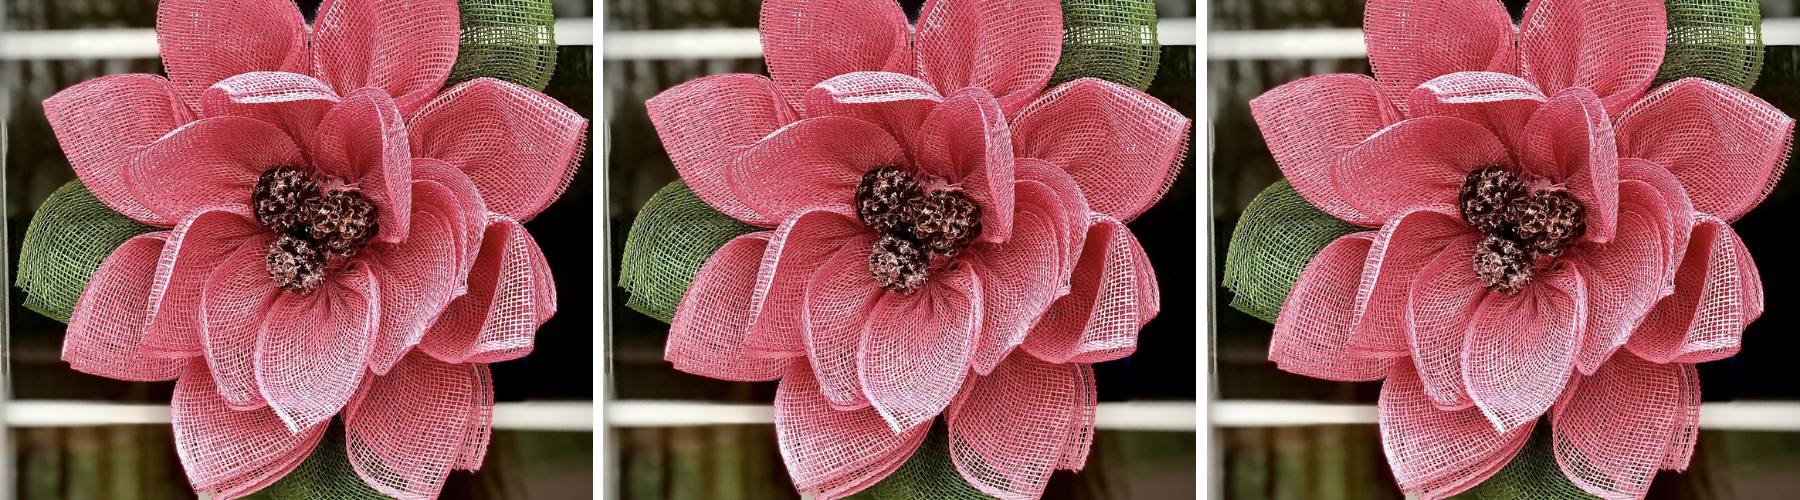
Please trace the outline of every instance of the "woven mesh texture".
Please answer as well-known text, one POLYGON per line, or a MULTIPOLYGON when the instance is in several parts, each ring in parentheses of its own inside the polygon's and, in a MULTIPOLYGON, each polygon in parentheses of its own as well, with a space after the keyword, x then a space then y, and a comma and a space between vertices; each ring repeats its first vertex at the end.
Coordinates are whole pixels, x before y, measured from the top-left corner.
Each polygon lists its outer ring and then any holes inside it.
POLYGON ((365 483, 384 494, 406 498, 433 497, 439 493, 452 469, 476 469, 489 438, 493 396, 492 378, 485 364, 448 364, 416 351, 387 373, 366 384, 344 413, 348 462, 365 483))
POLYGON ((1011 119, 1015 156, 1042 159, 1070 173, 1093 210, 1129 222, 1162 198, 1174 183, 1186 151, 1191 120, 1150 95, 1122 85, 1098 79, 1082 79, 1051 88, 1011 119))
POLYGON ((1569 480, 1585 491, 1608 498, 1643 497, 1658 469, 1684 467, 1694 444, 1694 417, 1698 412, 1700 390, 1697 372, 1692 365, 1651 363, 1635 356, 1622 354, 1616 356, 1592 376, 1580 378, 1552 413, 1554 457, 1569 480))
POLYGON ((459 0, 461 36, 457 59, 449 77, 449 82, 456 83, 480 77, 489 77, 505 80, 541 91, 548 83, 556 66, 557 48, 553 26, 555 21, 551 0, 459 0))
POLYGON ((1688 79, 1659 87, 1617 117, 1615 131, 1620 157, 1643 158, 1667 169, 1680 179, 1696 210, 1731 222, 1758 204, 1772 191, 1784 170, 1791 151, 1794 120, 1779 109, 1748 92, 1702 79, 1688 79))
POLYGON ((665 322, 672 322, 677 307, 694 277, 712 254, 732 238, 758 229, 715 210, 691 190, 684 181, 677 180, 664 187, 651 197, 635 219, 628 235, 621 259, 619 285, 631 294, 626 306, 665 322))
POLYGON ((402 111, 411 111, 440 91, 457 59, 459 17, 455 5, 448 2, 431 0, 405 0, 401 1, 327 0, 320 5, 312 30, 312 52, 314 76, 328 83, 342 96, 364 87, 376 87, 388 91, 402 111))
POLYGON ((1083 463, 1090 440, 1095 399, 1093 371, 1083 364, 1051 364, 1019 352, 1004 362, 989 375, 978 377, 945 414, 949 432, 948 447, 953 462, 968 482, 981 491, 1004 498, 1035 498, 1042 495, 1053 469, 1077 469, 1083 463))
POLYGON ((16 285, 25 292, 24 306, 31 310, 65 323, 69 321, 76 304, 95 272, 110 253, 127 239, 156 229, 137 222, 108 208, 77 180, 69 182, 51 193, 34 215, 21 244, 16 285))
POLYGON ((1668 45, 1655 81, 1655 86, 1689 77, 1700 77, 1743 89, 1750 89, 1759 77, 1762 68, 1764 49, 1760 28, 1762 18, 1757 0, 1666 0, 1668 30, 1668 45))
POLYGON ((1443 498, 1467 490, 1503 467, 1527 441, 1531 433, 1531 426, 1521 426, 1506 433, 1498 433, 1477 408, 1469 406, 1456 410, 1442 410, 1424 391, 1417 373, 1412 367, 1401 364, 1396 366, 1382 387, 1379 403, 1379 424, 1384 452, 1401 490, 1419 492, 1423 498, 1443 498))
POLYGON ((1465 500, 1509 500, 1543 498, 1577 500, 1599 498, 1582 490, 1570 482, 1562 472, 1553 454, 1551 425, 1545 420, 1538 424, 1529 441, 1513 460, 1493 476, 1457 498, 1465 500))
POLYGON ((462 170, 480 191, 480 197, 489 210, 522 221, 529 221, 552 203, 569 187, 584 154, 588 121, 566 105, 542 93, 509 82, 482 78, 451 87, 408 117, 406 125, 413 156, 439 159, 462 170))
POLYGON ((1154 0, 1062 0, 1064 37, 1061 55, 1051 79, 1052 85, 1084 77, 1100 78, 1144 90, 1155 76, 1160 60, 1160 45, 1157 38, 1157 18, 1154 0))
POLYGON ((268 407, 237 411, 220 398, 205 363, 193 362, 176 384, 171 403, 171 417, 175 444, 188 479, 196 492, 209 492, 216 498, 234 498, 263 488, 299 465, 325 432, 326 426, 322 425, 292 433, 268 407))
POLYGON ((69 163, 86 188, 113 209, 136 220, 164 227, 172 226, 175 221, 166 220, 138 201, 124 181, 124 171, 139 152, 171 131, 193 119, 193 114, 183 102, 173 82, 154 75, 129 74, 100 77, 66 88, 43 102, 45 115, 69 163))
POLYGON ((1223 285, 1233 291, 1232 307, 1274 324, 1295 283, 1314 256, 1337 238, 1362 229, 1339 220, 1313 206, 1286 180, 1280 180, 1266 188, 1252 200, 1233 231, 1223 271, 1223 285))
POLYGON ((838 410, 819 391, 820 387, 805 363, 792 363, 788 372, 782 379, 775 397, 775 426, 781 455, 797 491, 816 493, 821 499, 839 498, 866 488, 899 468, 915 451, 930 429, 928 423, 897 433, 893 431, 873 407, 838 410))
POLYGON ((946 425, 934 425, 924 441, 905 464, 881 481, 851 498, 865 500, 906 500, 929 499, 958 500, 984 500, 994 498, 970 486, 956 469, 949 454, 946 425))
POLYGON ((345 431, 341 423, 334 422, 319 444, 297 468, 261 492, 270 498, 277 500, 384 500, 392 497, 384 495, 365 484, 356 474, 345 453, 345 431))

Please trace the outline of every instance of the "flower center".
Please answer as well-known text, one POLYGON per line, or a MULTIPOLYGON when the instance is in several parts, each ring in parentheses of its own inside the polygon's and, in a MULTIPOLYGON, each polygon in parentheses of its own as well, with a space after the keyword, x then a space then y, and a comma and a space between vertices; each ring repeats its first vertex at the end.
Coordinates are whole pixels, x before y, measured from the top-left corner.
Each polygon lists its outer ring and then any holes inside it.
POLYGON ((278 235, 267 249, 267 270, 272 280, 282 289, 303 294, 313 292, 324 280, 331 257, 349 257, 355 255, 379 229, 376 205, 354 188, 324 189, 306 172, 294 166, 279 166, 266 171, 260 176, 252 194, 251 205, 259 222, 278 235))
POLYGON ((855 201, 859 218, 881 236, 873 243, 869 260, 870 274, 883 289, 903 294, 912 293, 927 281, 933 264, 945 262, 959 254, 980 234, 980 207, 966 194, 959 190, 948 188, 927 189, 916 176, 896 166, 883 166, 866 172, 857 187, 855 201))
POLYGON ((1584 207, 1566 191, 1532 188, 1532 184, 1544 184, 1536 179, 1522 178, 1501 166, 1487 166, 1467 174, 1459 195, 1459 204, 1463 218, 1485 236, 1476 246, 1473 259, 1474 271, 1486 288, 1508 294, 1516 293, 1532 280, 1537 262, 1550 262, 1573 245, 1585 231, 1584 207))

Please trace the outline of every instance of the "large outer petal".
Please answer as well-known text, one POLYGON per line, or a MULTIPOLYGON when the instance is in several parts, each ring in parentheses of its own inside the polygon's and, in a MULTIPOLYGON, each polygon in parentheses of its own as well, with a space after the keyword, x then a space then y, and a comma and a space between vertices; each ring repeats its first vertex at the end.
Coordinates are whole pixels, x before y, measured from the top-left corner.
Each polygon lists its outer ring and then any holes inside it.
POLYGON ((1548 99, 1537 86, 1517 76, 1504 73, 1472 71, 1447 74, 1427 81, 1411 91, 1407 98, 1409 116, 1416 118, 1431 116, 1445 116, 1459 118, 1484 125, 1507 146, 1507 150, 1516 155, 1524 149, 1526 125, 1537 110, 1548 99))
POLYGON ((1480 0, 1371 0, 1364 8, 1364 40, 1371 66, 1386 95, 1404 109, 1406 95, 1421 83, 1446 74, 1463 71, 1513 72, 1515 63, 1514 36, 1511 18, 1499 2, 1480 0))
POLYGON ((1580 378, 1551 414, 1554 436, 1554 453, 1562 471, 1575 485, 1592 494, 1611 499, 1642 498, 1657 470, 1672 458, 1685 455, 1681 448, 1692 446, 1688 417, 1699 403, 1692 393, 1698 390, 1697 372, 1691 365, 1651 363, 1631 355, 1617 355, 1593 376, 1580 378))
POLYGON ((444 85, 456 60, 460 39, 458 6, 453 0, 394 0, 375 2, 363 0, 327 0, 320 6, 313 28, 312 50, 315 76, 329 83, 343 96, 363 87, 375 87, 393 97, 401 110, 410 112, 431 98, 444 85))
POLYGON ((1186 148, 1191 121, 1171 107, 1136 89, 1099 79, 1083 78, 1055 87, 1017 113, 1012 122, 1015 156, 1043 159, 1071 173, 1094 210, 1124 221, 1130 221, 1159 200, 1175 181, 1186 148))
POLYGON ((1794 120, 1775 107, 1746 91, 1697 78, 1688 78, 1658 88, 1620 114, 1616 131, 1620 156, 1644 158, 1664 167, 1680 178, 1696 209, 1731 222, 1754 207, 1773 190, 1784 169, 1791 147, 1794 120))
POLYGON ((775 425, 780 453, 796 489, 803 492, 836 493, 828 496, 836 497, 853 493, 857 486, 866 486, 871 472, 896 466, 910 456, 924 438, 930 426, 922 424, 898 433, 894 432, 875 409, 866 407, 852 410, 840 410, 823 396, 818 383, 804 364, 794 363, 780 382, 774 402, 775 425))
POLYGON ((830 205, 852 205, 862 175, 873 168, 888 165, 905 165, 907 157, 905 149, 877 125, 856 119, 843 117, 817 117, 795 122, 771 134, 742 153, 728 172, 730 183, 737 197, 768 220, 783 221, 808 209, 830 205))
POLYGON ((857 359, 859 380, 867 397, 895 433, 927 423, 947 407, 961 388, 974 353, 987 300, 1009 300, 985 294, 982 279, 967 264, 932 272, 931 281, 919 291, 908 295, 886 293, 872 308, 861 339, 857 359))
POLYGON ((310 72, 311 68, 310 53, 307 46, 308 27, 294 3, 282 0, 240 0, 228 2, 201 0, 164 0, 157 4, 156 32, 160 55, 166 70, 189 106, 197 106, 203 90, 219 81, 238 74, 259 71, 310 72))
POLYGON ((254 364, 256 345, 265 311, 278 291, 267 272, 267 246, 274 237, 243 216, 221 212, 203 212, 179 225, 165 246, 158 268, 157 284, 151 293, 149 338, 169 339, 163 343, 178 345, 192 342, 201 348, 222 399, 238 409, 260 407, 265 402, 255 382, 254 364))
POLYGON ((471 396, 492 392, 483 366, 471 364, 448 364, 418 353, 405 357, 388 375, 373 377, 361 387, 355 399, 345 411, 346 449, 351 465, 364 483, 387 495, 403 499, 435 498, 463 451, 469 426, 486 422, 469 422, 486 416, 476 406, 484 401, 471 396))
POLYGON ((413 214, 412 233, 400 244, 375 244, 363 250, 369 268, 380 289, 379 322, 372 336, 367 367, 376 374, 384 374, 423 338, 428 329, 444 311, 462 277, 455 274, 459 269, 459 240, 463 235, 457 232, 460 213, 438 213, 419 211, 413 214))
POLYGON ((424 336, 419 348, 446 363, 489 363, 517 359, 531 352, 538 329, 557 312, 557 294, 551 270, 535 240, 518 222, 497 214, 490 213, 479 250, 468 273, 468 292, 453 299, 424 336))
POLYGON ((1610 2, 1594 2, 1583 0, 1536 0, 1529 5, 1519 28, 1519 74, 1553 95, 1567 88, 1587 88, 1602 99, 1609 114, 1616 115, 1642 95, 1656 75, 1662 63, 1667 41, 1666 12, 1661 0, 1625 0, 1610 2))
POLYGON ((1082 364, 1053 364, 1022 354, 1009 357, 988 376, 977 376, 946 412, 950 456, 961 476, 977 489, 1002 499, 1034 499, 1041 496, 1052 472, 1064 454, 1073 420, 1081 419, 1091 402, 1085 399, 1082 364))
POLYGON ((740 381, 764 381, 778 379, 786 370, 787 361, 783 359, 765 359, 748 356, 743 352, 752 295, 760 287, 756 278, 771 236, 770 231, 759 231, 735 238, 716 251, 696 275, 674 316, 666 345, 665 358, 678 370, 717 379, 740 381))
POLYGON ((815 378, 819 394, 835 408, 848 409, 866 406, 868 401, 859 378, 859 346, 872 309, 885 292, 874 283, 868 269, 868 262, 873 236, 862 235, 852 238, 809 279, 800 307, 801 338, 810 367, 808 378, 815 378))
POLYGON ((1160 290, 1148 256, 1128 227, 1118 221, 1102 216, 1090 226, 1081 244, 1080 259, 1073 264, 1069 292, 1055 301, 1028 334, 1021 348, 1041 359, 1055 363, 1092 363, 1120 359, 1135 352, 1139 330, 1160 312, 1160 290))
POLYGON ((751 277, 755 289, 745 302, 737 303, 738 308, 747 306, 749 332, 742 343, 746 354, 768 358, 783 358, 803 355, 807 352, 802 339, 802 309, 809 282, 816 272, 849 244, 855 242, 867 246, 868 240, 857 237, 868 233, 867 227, 852 214, 849 208, 840 206, 802 212, 789 217, 769 237, 767 248, 760 256, 759 269, 751 277))
POLYGON ((1530 427, 1561 395, 1569 378, 1587 321, 1587 286, 1577 265, 1563 264, 1539 273, 1527 289, 1517 294, 1490 293, 1476 311, 1462 349, 1464 358, 1462 373, 1470 398, 1499 432, 1530 427))
POLYGON ((1677 266, 1681 260, 1693 227, 1694 213, 1679 182, 1667 171, 1644 160, 1630 158, 1622 160, 1619 225, 1613 241, 1600 245, 1591 245, 1570 256, 1579 260, 1588 288, 1588 323, 1577 365, 1581 373, 1591 375, 1620 347, 1624 346, 1652 308, 1673 289, 1677 266))
MULTIPOLYGON (((1363 276, 1352 306, 1353 310, 1351 348, 1362 355, 1376 357, 1404 356, 1409 350, 1408 343, 1419 341, 1410 330, 1407 309, 1409 299, 1415 298, 1414 279, 1423 268, 1447 249, 1455 250, 1475 234, 1462 220, 1456 209, 1448 205, 1434 205, 1409 210, 1395 215, 1378 232, 1363 266, 1363 276)), ((1452 286, 1445 291, 1461 294, 1463 290, 1452 286)), ((1427 386, 1433 385, 1428 376, 1427 386)))
POLYGON ((126 183, 141 201, 166 220, 178 220, 208 208, 227 208, 246 214, 251 213, 249 193, 253 192, 261 173, 274 166, 303 164, 300 150, 287 134, 272 124, 248 118, 228 116, 202 119, 182 126, 144 149, 130 164, 125 173, 126 183))
POLYGON ((1375 219, 1386 220, 1411 208, 1457 203, 1460 190, 1469 172, 1486 166, 1510 164, 1510 155, 1504 144, 1480 124, 1453 117, 1433 116, 1405 120, 1388 127, 1356 145, 1334 168, 1332 174, 1338 195, 1358 212, 1375 219))
POLYGON ((1311 377, 1340 381, 1373 381, 1385 377, 1393 364, 1392 358, 1362 358, 1347 350, 1353 313, 1349 299, 1354 297, 1360 283, 1364 262, 1374 236, 1374 232, 1361 232, 1342 237, 1329 244, 1309 262, 1282 309, 1270 340, 1269 359, 1282 370, 1311 377))
POLYGON ((825 80, 806 91, 804 98, 806 117, 837 116, 855 118, 880 125, 902 145, 914 144, 918 129, 928 115, 944 98, 928 83, 908 74, 888 72, 863 71, 843 74, 825 80))
POLYGON ((987 374, 1027 338, 1027 334, 1038 322, 1052 302, 1069 287, 1069 280, 1087 228, 1087 214, 1080 190, 1066 173, 1041 161, 1025 158, 1019 165, 1032 165, 1015 184, 1018 203, 1014 221, 1015 237, 1003 244, 981 244, 971 251, 971 266, 980 279, 986 298, 972 367, 977 373, 987 374))
POLYGON ((663 91, 645 102, 649 117, 670 159, 688 186, 712 207, 743 222, 768 227, 778 224, 761 216, 739 199, 731 187, 727 173, 740 154, 766 136, 798 118, 772 81, 759 75, 727 74, 698 78, 663 91))
POLYGON ((357 262, 336 271, 323 286, 309 294, 280 293, 268 308, 256 346, 255 367, 257 384, 264 398, 291 430, 303 429, 328 420, 337 414, 351 398, 361 383, 381 314, 380 286, 366 264, 357 262))
POLYGON ((103 261, 77 303, 65 337, 61 358, 77 371, 116 379, 138 381, 161 381, 174 379, 184 372, 189 362, 187 358, 166 359, 151 355, 143 350, 146 305, 154 280, 157 263, 169 232, 154 232, 132 238, 117 248, 103 261))
POLYGON ((1604 243, 1612 238, 1618 209, 1618 151, 1608 113, 1596 96, 1586 88, 1574 88, 1555 94, 1538 109, 1527 124, 1518 158, 1523 169, 1560 185, 1585 207, 1586 231, 1580 240, 1604 243))
POLYGON ((1479 240, 1478 236, 1468 235, 1451 242, 1410 279, 1404 305, 1403 317, 1404 339, 1424 392, 1440 408, 1459 409, 1472 405, 1463 375, 1464 353, 1472 324, 1488 293, 1475 275, 1471 264, 1474 246, 1479 240))
POLYGON ((408 223, 411 213, 412 156, 404 120, 394 101, 378 90, 365 88, 349 94, 325 115, 319 124, 317 144, 313 149, 314 166, 319 172, 359 188, 362 194, 378 207, 377 219, 379 230, 374 240, 397 243, 409 233, 408 223))
POLYGON ((1380 226, 1384 221, 1363 214, 1351 207, 1336 190, 1332 175, 1332 168, 1350 149, 1370 136, 1402 118, 1401 113, 1383 93, 1376 81, 1366 76, 1347 74, 1327 74, 1308 77, 1281 85, 1249 101, 1251 112, 1272 155, 1283 174, 1310 203, 1335 217, 1362 226, 1380 226))
POLYGON ((1010 234, 1014 200, 1013 187, 1015 168, 1011 135, 1007 120, 994 98, 980 88, 969 88, 953 93, 927 116, 911 151, 917 168, 929 175, 936 176, 958 186, 981 207, 981 232, 976 241, 996 242, 1005 241, 1010 234))
POLYGON ((1498 433, 1477 408, 1444 410, 1437 407, 1424 392, 1415 370, 1398 364, 1382 387, 1379 403, 1379 422, 1383 449, 1401 490, 1421 492, 1423 498, 1434 499, 1452 496, 1477 484, 1501 469, 1523 446, 1532 432, 1531 426, 1521 426, 1505 433, 1498 433))
POLYGON ((220 398, 203 363, 192 363, 176 385, 171 404, 171 414, 175 448, 190 483, 197 492, 236 493, 219 495, 226 498, 244 495, 255 490, 254 486, 293 469, 310 453, 327 429, 327 425, 317 425, 299 432, 291 432, 271 409, 236 410, 220 398))
POLYGON ((569 185, 583 152, 588 121, 575 111, 544 94, 507 81, 480 78, 453 87, 408 116, 407 129, 413 156, 440 159, 462 170, 474 181, 489 209, 521 221, 529 220, 553 202, 569 185))
POLYGON ((1634 354, 1657 363, 1694 363, 1722 359, 1737 353, 1741 345, 1743 329, 1763 313, 1764 297, 1759 272, 1745 245, 1723 220, 1701 214, 1674 279, 1673 294, 1656 304, 1626 345, 1634 354))
POLYGON ((1047 83, 1060 57, 1063 39, 1061 4, 1054 0, 1014 0, 1003 2, 972 0, 928 0, 920 11, 916 45, 919 75, 942 91, 952 94, 965 87, 980 87, 995 96, 1010 114, 1035 98, 1047 83))
POLYGON ((914 64, 911 49, 912 30, 897 3, 883 0, 767 0, 761 6, 759 28, 765 61, 787 104, 799 108, 804 93, 818 83, 841 74, 862 71, 886 71, 912 73, 914 64))
POLYGON ((194 117, 173 83, 159 76, 143 74, 128 74, 98 77, 64 89, 43 102, 46 117, 66 157, 83 184, 98 198, 116 211, 143 223, 170 228, 178 221, 164 218, 139 201, 128 187, 125 176, 129 163, 141 150, 194 117))

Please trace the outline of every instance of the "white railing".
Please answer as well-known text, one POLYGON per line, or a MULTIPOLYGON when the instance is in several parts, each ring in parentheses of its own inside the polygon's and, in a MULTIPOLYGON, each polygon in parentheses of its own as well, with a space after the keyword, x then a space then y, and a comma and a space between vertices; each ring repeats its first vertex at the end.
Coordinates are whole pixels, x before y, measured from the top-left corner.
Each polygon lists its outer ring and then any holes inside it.
MULTIPOLYGON (((0 34, 0 60, 126 59, 157 57, 158 49, 154 30, 150 28, 106 28, 99 29, 6 31, 0 34)), ((556 40, 559 45, 570 46, 592 45, 594 39, 592 18, 558 18, 554 25, 556 40)))
MULTIPOLYGON (((714 28, 704 29, 651 30, 609 32, 604 34, 603 57, 609 60, 711 59, 724 58, 752 58, 761 56, 761 48, 757 30, 753 28, 714 28)), ((1157 28, 1159 44, 1172 46, 1195 45, 1197 25, 1194 18, 1172 18, 1159 20, 1157 28)))
MULTIPOLYGON (((1356 28, 1319 28, 1311 29, 1216 31, 1208 33, 1207 58, 1211 60, 1359 58, 1366 55, 1361 30, 1356 28)), ((1763 21, 1762 34, 1765 45, 1800 45, 1800 18, 1771 18, 1763 21)))

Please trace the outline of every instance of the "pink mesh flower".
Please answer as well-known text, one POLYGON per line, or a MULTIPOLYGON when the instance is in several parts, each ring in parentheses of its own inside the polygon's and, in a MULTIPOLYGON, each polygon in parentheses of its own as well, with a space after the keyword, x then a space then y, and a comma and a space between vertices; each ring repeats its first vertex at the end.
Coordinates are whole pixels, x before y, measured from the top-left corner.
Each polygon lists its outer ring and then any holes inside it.
POLYGON ((775 409, 781 450, 797 488, 833 499, 867 488, 906 462, 940 412, 949 426, 952 459, 970 485, 1001 498, 1036 497, 1054 468, 1077 469, 1084 463, 1093 421, 1092 363, 1123 357, 1135 348, 1136 332, 1158 312, 1158 290, 1146 256, 1123 222, 1139 215, 1168 190, 1185 147, 1188 119, 1152 98, 1131 88, 1093 79, 1076 80, 1042 93, 1061 50, 1059 3, 933 0, 923 7, 916 37, 896 4, 880 0, 776 1, 763 3, 761 33, 772 80, 758 75, 711 75, 669 89, 647 102, 651 118, 682 179, 709 205, 745 223, 767 228, 727 242, 700 270, 674 316, 666 357, 677 369, 729 381, 783 380, 775 409))
POLYGON ((480 78, 440 93, 456 56, 459 35, 455 2, 327 0, 310 32, 293 3, 274 0, 219 3, 173 0, 159 4, 157 34, 170 79, 137 74, 101 77, 64 90, 43 103, 49 120, 79 178, 109 208, 161 229, 129 240, 103 262, 74 309, 62 357, 79 371, 126 380, 179 380, 172 406, 177 445, 193 487, 224 499, 251 493, 286 474, 310 453, 331 417, 343 410, 351 461, 366 483, 387 494, 404 498, 435 496, 450 468, 475 469, 485 448, 492 394, 484 364, 528 354, 535 330, 555 312, 555 290, 542 254, 518 221, 535 216, 566 188, 581 150, 587 121, 547 96, 510 83, 480 78))
POLYGON ((1332 216, 1372 229, 1333 241, 1307 266, 1279 315, 1269 357, 1286 371, 1337 381, 1385 380, 1380 403, 1384 446, 1400 487, 1436 499, 1468 489, 1500 470, 1525 442, 1537 417, 1549 413, 1557 458, 1569 480, 1590 493, 1610 498, 1642 496, 1656 469, 1684 469, 1696 434, 1698 383, 1691 363, 1730 356, 1745 324, 1761 312, 1761 294, 1753 263, 1724 221, 1738 217, 1768 193, 1784 162, 1793 121, 1746 92, 1701 80, 1681 80, 1643 95, 1660 63, 1666 35, 1662 3, 1647 0, 1627 6, 1558 0, 1538 0, 1528 7, 1517 37, 1502 6, 1478 0, 1370 1, 1364 28, 1375 78, 1325 74, 1286 84, 1252 101, 1252 111, 1283 173, 1306 199, 1332 216))

